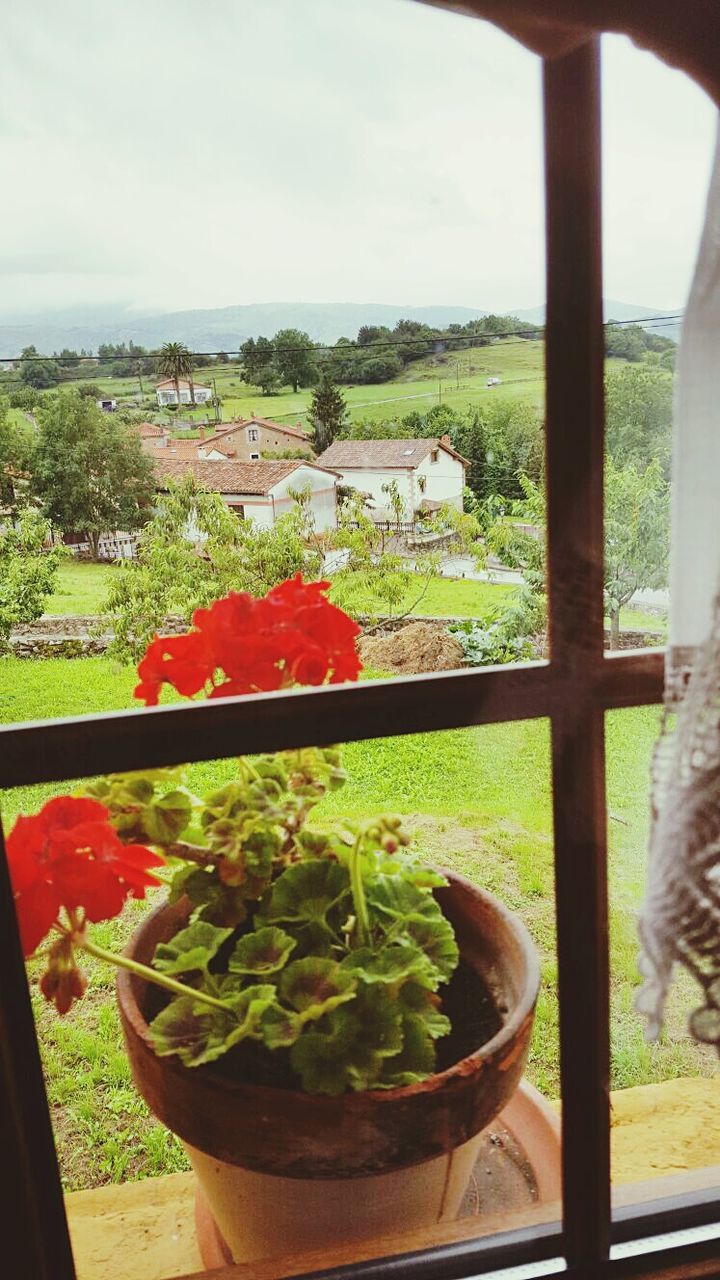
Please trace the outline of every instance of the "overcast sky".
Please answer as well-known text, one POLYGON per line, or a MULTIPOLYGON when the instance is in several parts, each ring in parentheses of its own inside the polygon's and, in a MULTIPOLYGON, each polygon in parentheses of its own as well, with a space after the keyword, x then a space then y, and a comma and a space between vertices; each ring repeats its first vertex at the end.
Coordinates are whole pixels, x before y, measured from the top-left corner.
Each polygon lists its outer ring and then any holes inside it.
MULTIPOLYGON (((269 301, 370 301, 413 304, 444 303, 507 311, 543 301, 540 64, 534 56, 485 23, 402 0, 68 0, 4 0, 0 57, 0 315, 89 303, 175 309, 269 301)), ((605 187, 605 294, 613 299, 654 307, 675 307, 685 300, 699 230, 712 150, 715 111, 699 88, 621 38, 604 39, 605 187)))

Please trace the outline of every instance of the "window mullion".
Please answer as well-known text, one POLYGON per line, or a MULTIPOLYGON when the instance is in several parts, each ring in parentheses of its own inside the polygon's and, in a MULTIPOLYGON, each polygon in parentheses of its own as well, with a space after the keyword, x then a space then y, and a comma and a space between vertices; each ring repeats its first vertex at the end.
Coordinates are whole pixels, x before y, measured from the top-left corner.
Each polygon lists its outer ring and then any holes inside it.
POLYGON ((75 1273, 64 1208, 63 1197, 23 959, 15 921, 13 898, 0 828, 0 973, 0 1131, 2 1135, 3 1187, 3 1252, 10 1274, 41 1280, 74 1280, 75 1273))
POLYGON ((594 40, 565 56, 546 61, 544 70, 547 249, 547 339, 546 364, 548 534, 548 594, 551 665, 563 673, 566 696, 552 718, 553 804, 556 884, 561 1086, 563 1106, 563 1222, 567 1263, 590 1272, 608 1256, 610 1237, 608 956, 606 826, 603 711, 594 705, 593 689, 603 663, 603 363, 600 166, 599 44, 594 40))

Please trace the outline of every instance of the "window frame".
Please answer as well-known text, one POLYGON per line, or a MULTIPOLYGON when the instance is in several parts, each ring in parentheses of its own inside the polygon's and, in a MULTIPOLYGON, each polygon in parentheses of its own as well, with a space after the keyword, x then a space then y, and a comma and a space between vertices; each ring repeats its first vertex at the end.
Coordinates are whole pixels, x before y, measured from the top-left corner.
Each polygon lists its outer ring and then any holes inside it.
MULTIPOLYGON (((563 1134, 563 1224, 537 1227, 344 1268, 324 1275, 382 1280, 462 1277, 508 1266, 528 1267, 549 1259, 547 1276, 586 1277, 717 1274, 718 1242, 697 1229, 719 1223, 718 1195, 707 1192, 610 1213, 607 877, 604 716, 609 709, 661 703, 664 666, 662 650, 605 654, 603 647, 603 350, 600 194, 599 46, 593 41, 544 65, 547 220, 547 312, 546 351, 549 661, 225 700, 0 728, 0 787, 64 780, 85 775, 262 751, 541 717, 551 724, 563 1134), (634 1256, 618 1247, 636 1241, 634 1256)), ((7 980, 0 984, 0 1127, 7 1136, 2 1156, 14 1172, 4 1248, 20 1250, 24 1273, 42 1280, 75 1279, 37 1043, 4 855, 0 859, 0 963, 7 980)))

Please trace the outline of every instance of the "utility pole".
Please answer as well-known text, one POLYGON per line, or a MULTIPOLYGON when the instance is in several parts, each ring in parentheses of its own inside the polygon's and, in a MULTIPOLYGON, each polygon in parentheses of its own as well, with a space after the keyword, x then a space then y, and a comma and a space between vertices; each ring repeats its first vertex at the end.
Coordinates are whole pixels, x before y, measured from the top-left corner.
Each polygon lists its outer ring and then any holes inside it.
POLYGON ((442 402, 442 384, 440 378, 438 381, 438 403, 441 404, 442 402))
POLYGON ((213 389, 213 396, 215 412, 215 421, 217 425, 220 421, 220 407, 216 387, 216 380, 214 376, 212 379, 213 389))

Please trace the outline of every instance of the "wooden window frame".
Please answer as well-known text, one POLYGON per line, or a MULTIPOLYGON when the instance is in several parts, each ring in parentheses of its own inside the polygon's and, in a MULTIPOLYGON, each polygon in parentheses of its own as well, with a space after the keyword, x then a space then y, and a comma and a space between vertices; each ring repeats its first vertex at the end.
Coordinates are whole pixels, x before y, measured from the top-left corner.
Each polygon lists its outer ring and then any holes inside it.
MULTIPOLYGON (((603 355, 600 193, 599 50, 594 42, 544 64, 547 213, 547 429, 549 661, 337 687, 3 727, 0 731, 0 788, 63 780, 93 774, 232 755, 540 717, 551 723, 563 1138, 563 1223, 531 1228, 323 1273, 372 1280, 448 1280, 500 1268, 548 1262, 545 1275, 579 1277, 717 1275, 720 1211, 717 1194, 707 1192, 610 1213, 607 875, 604 714, 611 709, 661 703, 663 694, 663 651, 605 654, 603 647, 603 355), (617 1246, 635 1240, 634 1255, 617 1246)), ((10 1170, 3 1239, 6 1259, 16 1250, 23 1263, 13 1272, 40 1280, 72 1280, 75 1276, 39 1056, 5 857, 0 857, 0 1120, 3 1165, 10 1170)))

